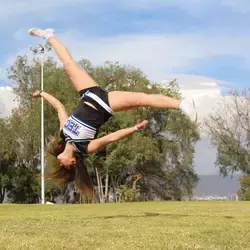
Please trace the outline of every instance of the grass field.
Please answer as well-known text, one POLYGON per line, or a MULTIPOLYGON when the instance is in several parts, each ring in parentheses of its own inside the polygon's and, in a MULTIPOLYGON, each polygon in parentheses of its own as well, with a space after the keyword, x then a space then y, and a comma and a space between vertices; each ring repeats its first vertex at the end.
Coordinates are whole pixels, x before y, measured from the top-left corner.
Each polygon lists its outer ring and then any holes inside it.
POLYGON ((82 205, 0 205, 0 249, 89 249, 127 249, 131 250, 138 249, 235 249, 250 249, 250 203, 246 202, 242 203, 212 202, 150 202, 144 203, 106 204, 82 205))

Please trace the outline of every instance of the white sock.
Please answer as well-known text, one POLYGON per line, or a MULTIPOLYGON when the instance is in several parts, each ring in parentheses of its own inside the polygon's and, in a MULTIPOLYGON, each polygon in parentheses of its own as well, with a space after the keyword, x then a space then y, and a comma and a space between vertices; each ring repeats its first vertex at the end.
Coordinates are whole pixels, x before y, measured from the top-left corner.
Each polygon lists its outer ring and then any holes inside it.
POLYGON ((185 100, 185 99, 180 102, 180 106, 179 106, 181 111, 183 111, 184 107, 184 100, 185 100))
POLYGON ((54 37, 54 34, 50 32, 48 32, 44 37, 47 41, 50 37, 54 37))

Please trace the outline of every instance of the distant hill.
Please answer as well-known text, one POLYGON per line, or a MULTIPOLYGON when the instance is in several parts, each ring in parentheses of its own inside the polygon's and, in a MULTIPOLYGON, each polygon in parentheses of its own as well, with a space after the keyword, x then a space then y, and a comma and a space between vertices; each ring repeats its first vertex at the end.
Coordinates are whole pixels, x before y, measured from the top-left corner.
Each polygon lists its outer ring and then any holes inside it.
POLYGON ((229 177, 224 178, 224 177, 217 175, 202 175, 201 174, 199 183, 194 191, 194 195, 205 195, 224 196, 230 194, 237 193, 240 187, 239 180, 240 175, 235 175, 233 178, 229 177))

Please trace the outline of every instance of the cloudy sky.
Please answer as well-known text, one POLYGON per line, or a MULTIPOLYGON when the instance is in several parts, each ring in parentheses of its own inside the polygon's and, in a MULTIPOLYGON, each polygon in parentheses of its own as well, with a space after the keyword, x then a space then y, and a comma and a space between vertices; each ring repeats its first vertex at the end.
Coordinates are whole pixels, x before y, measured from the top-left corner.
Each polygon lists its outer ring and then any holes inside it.
MULTIPOLYGON (((227 95, 227 88, 239 88, 249 87, 250 57, 250 34, 249 30, 250 16, 250 1, 244 0, 212 0, 208 1, 194 0, 105 0, 53 0, 36 1, 30 0, 10 0, 0 3, 1 52, 0 57, 0 86, 6 86, 7 82, 5 69, 10 66, 17 54, 26 54, 30 45, 34 46, 40 40, 27 36, 27 30, 32 27, 54 28, 58 36, 72 52, 75 59, 86 58, 96 64, 100 64, 107 60, 133 65, 142 69, 152 81, 157 81, 171 80, 177 78, 184 96, 194 96, 197 102, 200 117, 206 116, 212 109, 221 95, 227 95)), ((197 172, 202 173, 212 173, 216 171, 213 165, 215 158, 216 150, 211 147, 208 140, 203 139, 197 146, 196 160, 197 172), (204 154, 209 160, 204 163, 204 154)), ((9 106, 1 96, 0 105, 9 106)))

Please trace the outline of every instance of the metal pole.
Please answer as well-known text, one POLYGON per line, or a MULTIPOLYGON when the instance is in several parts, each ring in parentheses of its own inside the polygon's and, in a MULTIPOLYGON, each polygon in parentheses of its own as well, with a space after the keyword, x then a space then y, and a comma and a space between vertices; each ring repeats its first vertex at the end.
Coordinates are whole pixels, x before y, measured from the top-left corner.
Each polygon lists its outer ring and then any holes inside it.
MULTIPOLYGON (((41 99, 41 203, 44 204, 45 204, 45 193, 44 176, 44 101, 42 97, 41 99)), ((41 55, 41 89, 42 91, 44 87, 43 84, 43 68, 44 64, 43 59, 43 55, 41 55)))
MULTIPOLYGON (((45 158, 44 155, 44 101, 42 97, 41 99, 41 203, 44 204, 45 204, 45 191, 44 172, 45 158)), ((45 45, 45 46, 40 45, 42 44, 38 44, 35 49, 32 49, 30 46, 30 49, 34 55, 41 55, 41 90, 45 89, 44 88, 44 61, 45 51, 50 51, 50 47, 45 45)))

